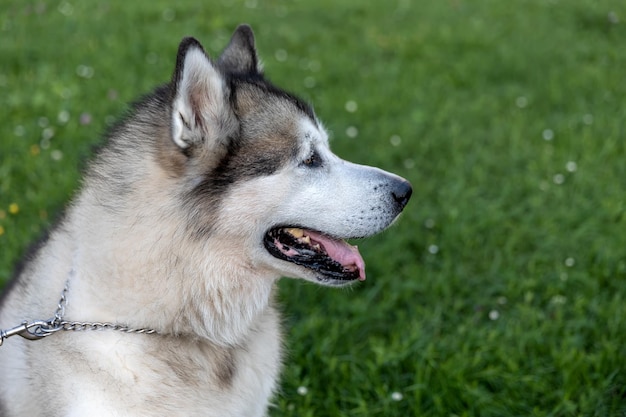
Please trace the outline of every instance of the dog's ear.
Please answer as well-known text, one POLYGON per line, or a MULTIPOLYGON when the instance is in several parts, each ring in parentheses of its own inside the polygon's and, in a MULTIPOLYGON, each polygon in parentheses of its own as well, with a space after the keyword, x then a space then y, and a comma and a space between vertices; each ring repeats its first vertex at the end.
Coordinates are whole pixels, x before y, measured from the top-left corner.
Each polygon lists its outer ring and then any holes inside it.
POLYGON ((237 74, 260 74, 262 71, 257 55, 253 31, 249 25, 241 24, 235 31, 228 45, 222 53, 217 63, 225 72, 237 74))
POLYGON ((234 117, 230 108, 228 98, 228 89, 223 77, 219 70, 211 61, 198 41, 193 38, 184 38, 179 46, 175 72, 172 80, 173 90, 172 113, 172 139, 182 149, 186 149, 193 145, 218 140, 227 134, 226 130, 232 127, 234 117))

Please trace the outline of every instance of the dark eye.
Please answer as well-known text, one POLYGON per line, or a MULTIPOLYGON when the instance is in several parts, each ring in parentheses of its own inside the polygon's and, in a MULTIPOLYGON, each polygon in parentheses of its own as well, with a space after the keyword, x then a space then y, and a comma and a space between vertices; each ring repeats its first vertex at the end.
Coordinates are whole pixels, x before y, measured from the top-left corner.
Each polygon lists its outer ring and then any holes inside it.
POLYGON ((322 165, 322 160, 320 156, 317 152, 318 151, 313 151, 308 158, 303 161, 302 162, 302 166, 303 165, 310 168, 314 168, 321 167, 322 165))

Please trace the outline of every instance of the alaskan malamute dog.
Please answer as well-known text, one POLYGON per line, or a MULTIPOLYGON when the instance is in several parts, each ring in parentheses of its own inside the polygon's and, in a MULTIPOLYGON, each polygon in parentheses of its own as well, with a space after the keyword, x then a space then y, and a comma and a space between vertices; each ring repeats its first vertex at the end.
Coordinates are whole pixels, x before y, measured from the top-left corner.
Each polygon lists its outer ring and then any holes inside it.
POLYGON ((265 80, 259 64, 250 27, 241 25, 218 60, 211 60, 197 40, 188 37, 181 42, 172 80, 135 104, 127 118, 111 130, 107 142, 90 164, 80 191, 48 238, 29 257, 2 298, 0 309, 0 412, 1 416, 145 416, 264 416, 275 387, 281 364, 280 320, 272 301, 276 283, 280 276, 296 277, 329 286, 342 286, 365 279, 364 261, 356 248, 342 239, 368 237, 388 227, 405 207, 412 190, 407 180, 375 168, 348 163, 330 152, 327 134, 309 105, 265 80))

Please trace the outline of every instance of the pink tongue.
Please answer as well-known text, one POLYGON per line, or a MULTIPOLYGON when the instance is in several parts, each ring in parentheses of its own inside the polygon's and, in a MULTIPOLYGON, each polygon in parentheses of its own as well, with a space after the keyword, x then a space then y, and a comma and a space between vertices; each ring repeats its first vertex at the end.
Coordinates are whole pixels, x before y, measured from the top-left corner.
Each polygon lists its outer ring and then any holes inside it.
POLYGON ((345 267, 351 269, 357 268, 359 271, 359 280, 363 282, 366 278, 365 271, 365 264, 363 259, 358 250, 358 247, 350 245, 344 241, 330 238, 324 235, 310 230, 306 230, 305 233, 313 240, 319 243, 323 246, 329 257, 336 261, 345 267))

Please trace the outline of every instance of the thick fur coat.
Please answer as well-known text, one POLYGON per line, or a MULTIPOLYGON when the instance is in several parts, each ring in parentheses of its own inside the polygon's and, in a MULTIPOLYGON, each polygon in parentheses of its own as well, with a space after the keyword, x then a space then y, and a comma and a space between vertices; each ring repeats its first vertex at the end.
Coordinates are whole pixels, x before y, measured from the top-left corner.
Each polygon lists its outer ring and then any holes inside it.
POLYGON ((365 279, 364 265, 358 251, 342 239, 368 236, 383 230, 398 216, 412 192, 407 181, 379 169, 347 163, 330 152, 326 133, 309 105, 266 81, 259 66, 251 28, 241 25, 218 60, 212 61, 195 39, 187 38, 181 42, 172 80, 134 105, 129 115, 108 134, 107 141, 90 164, 81 187, 62 219, 26 261, 0 302, 0 330, 31 320, 46 320, 53 316, 63 289, 67 286, 63 320, 112 323, 156 330, 156 334, 135 334, 112 330, 58 331, 36 342, 17 337, 6 339, 0 349, 0 410, 1 416, 264 416, 277 383, 281 361, 280 321, 272 299, 276 281, 282 276, 296 277, 327 285, 339 286, 365 279))

